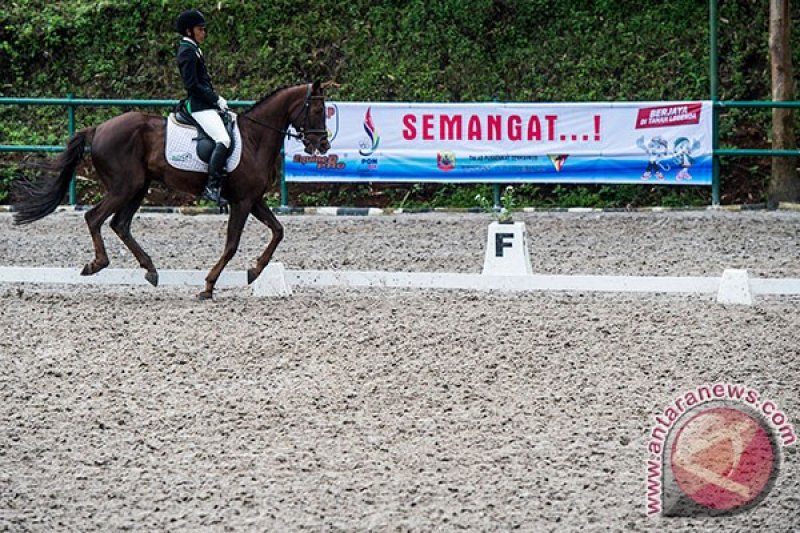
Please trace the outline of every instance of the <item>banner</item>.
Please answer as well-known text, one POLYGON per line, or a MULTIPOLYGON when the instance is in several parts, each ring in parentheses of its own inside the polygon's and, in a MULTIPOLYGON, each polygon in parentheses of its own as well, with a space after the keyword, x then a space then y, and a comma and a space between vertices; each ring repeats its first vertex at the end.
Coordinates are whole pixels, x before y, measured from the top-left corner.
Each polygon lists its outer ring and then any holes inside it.
POLYGON ((326 155, 310 155, 304 152, 302 143, 292 139, 285 144, 285 174, 288 182, 377 182, 546 183, 634 183, 710 185, 712 178, 712 106, 710 101, 688 102, 555 103, 548 104, 496 103, 449 104, 445 103, 395 103, 327 102, 327 126, 332 147, 326 155))

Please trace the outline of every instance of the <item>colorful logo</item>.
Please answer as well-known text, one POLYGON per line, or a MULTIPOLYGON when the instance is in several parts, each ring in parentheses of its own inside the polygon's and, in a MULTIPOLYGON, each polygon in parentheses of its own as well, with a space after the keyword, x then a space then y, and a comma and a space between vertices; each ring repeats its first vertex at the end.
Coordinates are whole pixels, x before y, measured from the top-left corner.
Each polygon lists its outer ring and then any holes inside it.
POLYGON ((378 147, 380 142, 380 138, 374 124, 371 113, 371 107, 369 107, 366 112, 363 124, 363 127, 368 137, 369 141, 362 141, 360 144, 359 154, 363 156, 368 156, 374 153, 378 147))
POLYGON ((456 165, 456 156, 454 152, 447 151, 445 152, 439 152, 437 155, 437 166, 440 170, 445 171, 450 171, 455 169, 456 165))
POLYGON ((329 103, 326 108, 326 126, 329 142, 333 142, 337 136, 339 131, 339 114, 338 105, 334 103, 329 103))
POLYGON ((568 157, 568 154, 550 154, 548 156, 552 163, 557 173, 561 171, 568 157))

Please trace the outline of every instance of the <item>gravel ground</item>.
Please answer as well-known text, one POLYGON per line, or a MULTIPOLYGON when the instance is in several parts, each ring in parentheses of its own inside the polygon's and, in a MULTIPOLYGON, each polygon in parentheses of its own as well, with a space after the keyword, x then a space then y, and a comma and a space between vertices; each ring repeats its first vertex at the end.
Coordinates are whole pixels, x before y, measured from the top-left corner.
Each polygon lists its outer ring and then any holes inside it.
MULTIPOLYGON (((715 519, 646 517, 647 442, 656 419, 674 398, 704 383, 743 383, 771 399, 800 429, 800 298, 761 298, 751 307, 718 305, 711 296, 605 295, 567 293, 499 294, 438 291, 299 289, 288 299, 256 300, 244 289, 219 289, 213 302, 198 302, 186 288, 25 285, 0 285, 0 530, 155 531, 413 530, 646 531, 657 529, 701 531, 790 531, 800 529, 800 445, 784 447, 780 475, 764 503, 743 514, 715 519)), ((517 217, 528 223, 533 271, 544 274, 719 275, 726 268, 747 268, 752 276, 800 278, 800 212, 746 212, 592 213, 531 213, 517 217)), ((487 220, 483 215, 425 214, 372 217, 282 217, 287 234, 274 259, 293 269, 324 269, 481 272, 487 220)), ((93 250, 81 215, 60 212, 31 226, 14 227, 9 214, 0 214, 0 253, 3 265, 83 267, 93 250)), ((159 268, 209 269, 221 251, 226 219, 219 216, 144 215, 134 220, 134 232, 159 268)), ((251 219, 230 270, 248 268, 267 243, 266 229, 251 219)), ((110 230, 105 230, 112 268, 138 266, 110 230)))

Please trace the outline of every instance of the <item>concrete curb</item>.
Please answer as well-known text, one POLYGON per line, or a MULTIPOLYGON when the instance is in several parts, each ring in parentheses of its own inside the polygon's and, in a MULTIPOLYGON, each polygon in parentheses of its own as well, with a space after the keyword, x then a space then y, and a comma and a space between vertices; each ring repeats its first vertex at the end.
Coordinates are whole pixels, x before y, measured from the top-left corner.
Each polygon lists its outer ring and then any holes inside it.
MULTIPOLYGON (((405 214, 436 213, 482 213, 481 208, 394 208, 350 207, 276 207, 272 210, 279 215, 358 216, 379 216, 405 214)), ((529 207, 513 210, 518 213, 641 213, 717 211, 728 212, 755 211, 768 210, 765 203, 734 205, 686 207, 664 207, 614 208, 597 208, 575 207, 571 208, 555 207, 529 207)), ((188 206, 144 206, 139 209, 138 213, 157 213, 191 215, 221 214, 219 208, 188 206)), ((57 212, 84 212, 90 209, 92 205, 82 205, 68 206, 64 205, 57 208, 57 212)), ((794 203, 782 202, 773 210, 782 211, 800 212, 800 204, 794 203)), ((13 207, 9 205, 0 205, 0 213, 13 212, 13 207)))
MULTIPOLYGON (((287 270, 280 262, 268 266, 262 274, 252 285, 252 295, 262 297, 285 297, 291 295, 294 287, 316 287, 429 289, 516 292, 558 291, 562 292, 651 293, 700 295, 714 293, 719 304, 753 305, 753 296, 800 296, 800 278, 769 279, 749 278, 746 270, 725 270, 721 277, 705 277, 570 275, 497 275, 439 272, 336 271, 306 270, 287 270)), ((149 286, 141 269, 107 269, 93 276, 81 276, 77 269, 49 267, 0 267, 0 283, 34 283, 80 285, 116 285, 149 286)), ((204 286, 206 272, 197 270, 160 270, 159 275, 159 286, 204 286)), ((247 287, 247 271, 225 271, 219 278, 218 287, 247 287)))

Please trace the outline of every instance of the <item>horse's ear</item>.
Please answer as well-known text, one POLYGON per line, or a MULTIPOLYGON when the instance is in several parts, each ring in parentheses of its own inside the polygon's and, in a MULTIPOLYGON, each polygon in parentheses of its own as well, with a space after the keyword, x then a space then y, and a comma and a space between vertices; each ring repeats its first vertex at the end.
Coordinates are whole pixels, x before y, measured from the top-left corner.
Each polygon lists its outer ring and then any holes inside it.
POLYGON ((321 85, 322 89, 334 88, 335 89, 339 88, 341 85, 332 80, 324 82, 321 85))

